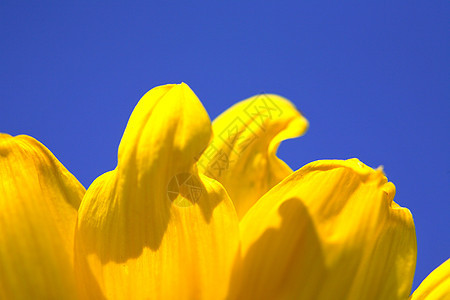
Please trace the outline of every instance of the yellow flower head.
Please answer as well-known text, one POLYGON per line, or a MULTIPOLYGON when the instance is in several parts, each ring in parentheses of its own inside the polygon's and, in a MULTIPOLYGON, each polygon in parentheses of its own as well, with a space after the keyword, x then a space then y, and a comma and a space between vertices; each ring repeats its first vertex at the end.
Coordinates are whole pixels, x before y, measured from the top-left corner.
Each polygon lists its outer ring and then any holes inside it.
MULTIPOLYGON (((86 192, 81 185, 42 144, 29 137, 0 134, 0 299, 406 299, 410 295, 416 260, 416 237, 411 213, 394 202, 395 188, 380 169, 374 170, 355 159, 315 161, 294 172, 275 155, 281 141, 302 135, 308 129, 308 122, 288 100, 273 94, 258 95, 236 104, 211 123, 207 113, 191 89, 183 83, 156 87, 145 94, 132 113, 118 150, 118 163, 115 169, 98 177, 86 192)), ((427 278, 411 297, 415 299, 444 299, 450 292, 450 264, 448 260, 427 278)))

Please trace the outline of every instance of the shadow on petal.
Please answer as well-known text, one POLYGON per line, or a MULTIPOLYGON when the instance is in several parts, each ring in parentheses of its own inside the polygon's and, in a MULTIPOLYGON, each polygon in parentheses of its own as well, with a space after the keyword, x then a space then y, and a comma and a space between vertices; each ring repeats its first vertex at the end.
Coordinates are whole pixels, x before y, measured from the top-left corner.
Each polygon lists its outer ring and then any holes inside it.
POLYGON ((287 200, 279 206, 278 213, 281 219, 278 228, 268 228, 248 249, 242 259, 236 258, 230 287, 229 299, 280 299, 289 298, 299 294, 299 290, 302 290, 301 295, 308 299, 314 298, 320 287, 321 277, 326 271, 320 242, 312 220, 305 206, 300 199, 292 198, 287 200))

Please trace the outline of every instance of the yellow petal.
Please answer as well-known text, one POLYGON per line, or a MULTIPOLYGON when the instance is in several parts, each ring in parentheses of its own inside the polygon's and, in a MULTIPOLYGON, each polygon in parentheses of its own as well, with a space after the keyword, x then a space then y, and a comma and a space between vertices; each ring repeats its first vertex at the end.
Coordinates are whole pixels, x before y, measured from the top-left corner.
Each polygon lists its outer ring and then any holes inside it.
POLYGON ((450 299, 450 259, 448 259, 443 263, 425 278, 409 299, 416 300, 427 299, 431 300, 450 299))
POLYGON ((318 161, 307 165, 294 173, 268 192, 252 207, 241 221, 240 225, 242 240, 242 259, 236 263, 230 294, 231 299, 394 299, 406 299, 410 292, 414 273, 416 254, 416 242, 413 220, 409 210, 400 207, 392 201, 396 190, 393 184, 389 183, 381 170, 373 170, 355 159, 344 161, 318 161))
POLYGON ((85 192, 84 188, 64 167, 52 154, 47 148, 31 137, 25 136, 12 137, 5 134, 0 134, 0 299, 75 299, 77 295, 73 267, 73 240, 78 206, 85 192))
POLYGON ((89 298, 128 299, 211 299, 225 296, 232 264, 237 251, 239 234, 237 217, 232 203, 222 186, 214 180, 198 174, 195 157, 205 149, 211 137, 211 126, 208 115, 196 96, 186 84, 161 86, 151 90, 141 99, 132 114, 119 147, 117 168, 99 177, 89 188, 80 207, 76 239, 76 263, 78 275, 89 298))
POLYGON ((240 220, 251 206, 266 192, 293 172, 284 162, 277 158, 276 153, 278 147, 282 140, 296 137, 304 134, 308 127, 308 122, 287 99, 271 94, 262 94, 243 101, 233 106, 217 118, 213 123, 214 139, 199 160, 198 165, 201 172, 223 184, 235 205, 240 220))

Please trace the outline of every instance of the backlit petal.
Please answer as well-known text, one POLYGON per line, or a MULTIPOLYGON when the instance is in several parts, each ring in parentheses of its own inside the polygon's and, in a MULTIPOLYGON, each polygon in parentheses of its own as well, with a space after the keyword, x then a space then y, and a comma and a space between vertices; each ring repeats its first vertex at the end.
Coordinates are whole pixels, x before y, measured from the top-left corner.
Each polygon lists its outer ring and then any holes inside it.
POLYGON ((410 299, 415 300, 429 299, 430 300, 438 300, 450 299, 450 259, 448 259, 425 278, 410 298, 410 299))
POLYGON ((196 158, 206 148, 211 136, 211 124, 206 112, 196 96, 186 84, 162 86, 152 89, 139 102, 132 114, 119 147, 117 168, 99 177, 89 188, 80 208, 76 238, 76 263, 78 275, 89 298, 128 299, 195 299, 224 297, 238 245, 239 231, 237 217, 232 203, 222 186, 214 180, 197 173, 196 158))
POLYGON ((5 134, 0 134, 0 299, 73 299, 77 298, 73 264, 73 239, 78 206, 86 190, 43 145, 31 137, 25 136, 12 137, 5 134))
POLYGON ((411 288, 415 265, 416 253, 416 243, 414 225, 409 210, 399 207, 393 200, 395 189, 393 184, 389 183, 381 170, 373 170, 355 159, 344 161, 318 161, 307 165, 294 173, 268 192, 252 207, 241 221, 240 225, 242 240, 242 260, 236 262, 229 298, 250 299, 404 299, 408 297, 411 288))
POLYGON ((266 192, 293 172, 284 162, 277 158, 276 152, 281 141, 302 135, 308 129, 308 122, 288 100, 276 95, 266 94, 261 94, 243 101, 233 106, 217 118, 213 123, 214 139, 198 162, 199 170, 208 176, 217 180, 223 184, 235 205, 238 215, 241 219, 251 206, 266 192))

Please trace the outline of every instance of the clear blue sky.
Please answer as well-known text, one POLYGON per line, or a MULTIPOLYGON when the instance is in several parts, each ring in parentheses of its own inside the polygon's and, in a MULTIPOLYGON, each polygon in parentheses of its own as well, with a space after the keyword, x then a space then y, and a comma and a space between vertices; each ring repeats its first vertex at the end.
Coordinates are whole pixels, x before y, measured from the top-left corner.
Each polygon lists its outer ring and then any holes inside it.
POLYGON ((415 221, 418 243, 418 259, 414 288, 431 271, 450 256, 450 227, 449 66, 449 27, 450 5, 448 1, 342 1, 291 2, 221 4, 209 2, 187 5, 163 3, 89 6, 32 4, 24 6, 10 5, 2 1, 0 5, 0 102, 0 131, 15 135, 28 134, 43 142, 86 187, 99 175, 115 167, 118 144, 132 109, 143 94, 154 86, 184 81, 196 92, 213 119, 222 111, 237 101, 262 92, 278 93, 292 100, 310 121, 310 129, 304 137, 286 142, 280 148, 279 155, 295 169, 314 160, 328 158, 346 159, 356 157, 372 167, 384 165, 387 176, 397 187, 396 201, 412 211, 415 221))

